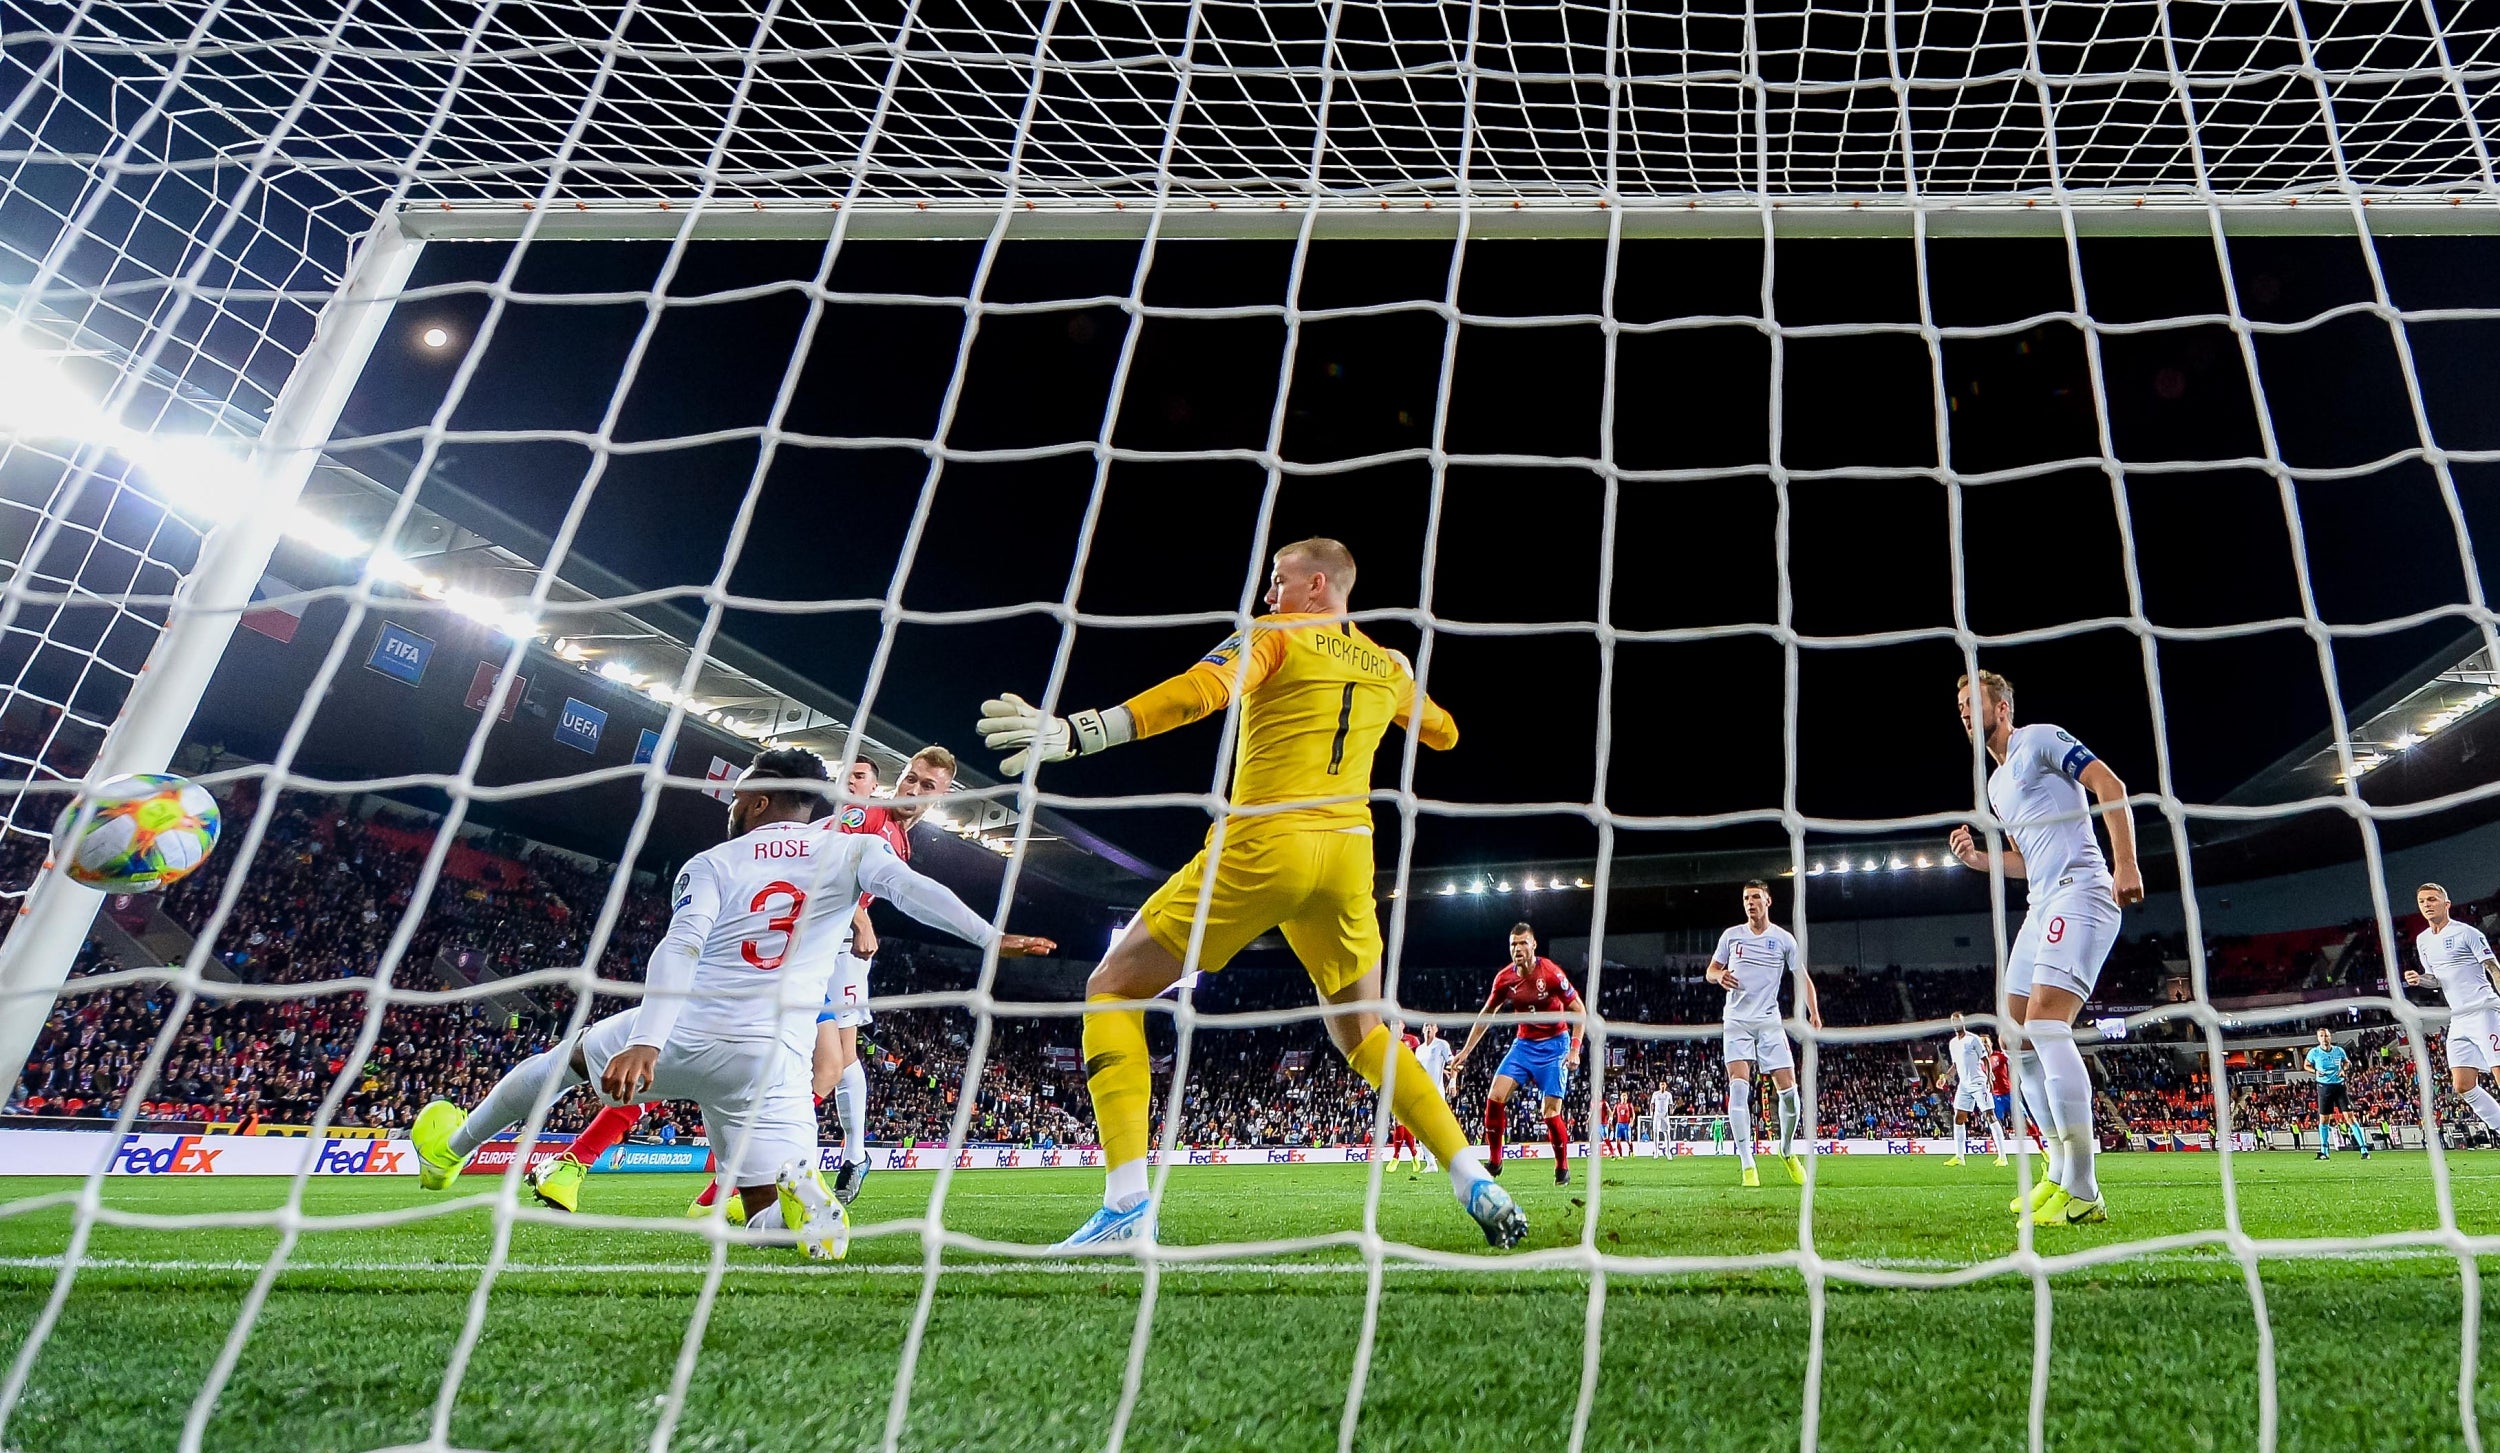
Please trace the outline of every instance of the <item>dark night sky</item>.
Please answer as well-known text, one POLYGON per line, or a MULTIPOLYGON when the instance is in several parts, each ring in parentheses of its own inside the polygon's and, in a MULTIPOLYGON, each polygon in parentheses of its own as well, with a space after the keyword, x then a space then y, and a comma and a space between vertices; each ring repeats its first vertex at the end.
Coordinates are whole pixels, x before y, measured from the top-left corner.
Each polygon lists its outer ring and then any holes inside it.
MULTIPOLYGON (((1782 650, 1763 636, 1617 647, 1606 802, 1626 814, 1696 814, 1780 805, 1782 650)), ((1802 652, 1797 803, 1809 813, 1861 819, 1969 804, 1969 762, 1952 714, 1957 648, 1932 642, 1802 652)), ((936 428, 980 248, 972 243, 849 243, 832 278, 840 290, 916 296, 828 309, 801 375, 787 426, 822 435, 924 438, 936 428)), ((1418 765, 1420 792, 1472 804, 1594 797, 1599 649, 1585 630, 1519 636, 1439 635, 1428 684, 1462 724, 1460 749, 1418 765)), ((1561 463, 1449 470, 1430 605, 1447 621, 1572 622, 1598 615, 1606 496, 1594 470, 1561 463)), ((689 248, 618 431, 642 442, 762 422, 805 309, 795 289, 715 302, 724 291, 810 276, 818 246, 731 242, 689 248)), ((1793 482, 1788 536, 1797 630, 1830 636, 1952 625, 1949 491, 1930 479, 1793 482)), ((1777 618, 1776 490, 1759 476, 1622 484, 1615 506, 1611 619, 1625 630, 1767 622, 1777 618)), ((1232 609, 1249 578, 1264 476, 1252 463, 1116 464, 1078 603, 1106 615, 1232 609)), ((2207 626, 2299 614, 2295 557, 2277 484, 2254 470, 2133 476, 2126 500, 2147 613, 2160 625, 2207 626)), ((2128 612, 2120 520, 2106 478, 2092 467, 1961 491, 1970 626, 1987 633, 2128 612)), ((784 447, 731 588, 783 599, 885 595, 928 468, 919 451, 784 447)), ((1057 600, 1066 588, 1094 465, 1082 456, 947 466, 901 598, 911 609, 958 610, 1057 600)), ((1769 458, 1771 345, 1743 322, 1621 338, 1614 452, 1631 469, 1739 467, 1769 458)), ((2179 792, 2215 799, 2327 725, 2314 643, 2282 631, 2159 649, 2179 792)), ((2372 621, 2466 598, 2458 551, 2430 469, 2411 463, 2296 491, 2319 612, 2332 623, 2372 621)), ((1429 444, 1445 325, 1428 311, 1308 323, 1293 370, 1283 453, 1309 463, 1429 444)), ((1461 330, 1447 446, 1455 452, 1588 456, 1598 452, 1605 341, 1593 324, 1461 330)), ((1781 458, 1790 469, 1935 463, 1927 353, 1914 335, 1790 338, 1781 458)), ((986 318, 950 442, 1006 449, 1095 438, 1124 327, 1116 307, 986 318)), ((1138 449, 1258 448, 1268 430, 1286 329, 1274 316, 1147 323, 1115 437, 1138 449)), ((708 581, 756 457, 748 441, 615 456, 583 521, 579 552, 647 587, 708 581)), ((2006 337, 1945 343, 1953 465, 1984 471, 2093 451, 2093 414, 2080 333, 2055 320, 2006 337)), ((2388 328, 2363 314, 2257 344, 2280 447, 2295 466, 2353 465, 2416 442, 2388 328)), ((2105 337, 2113 437, 2129 462, 2257 454, 2256 416, 2235 339, 2214 325, 2105 337)), ((452 423, 455 429, 596 428, 644 308, 547 300, 511 307, 452 423)), ((904 628, 877 712, 971 753, 978 701, 1003 689, 1039 695, 1059 633, 1045 616, 904 628)), ((1422 599, 1431 474, 1419 461, 1283 480, 1270 539, 1336 534, 1363 562, 1357 609, 1414 608, 1422 599)), ((2140 789, 2158 785, 2141 646, 2113 630, 1982 653, 2020 688, 2021 715, 2074 729, 2140 789)), ((1787 326, 1917 321, 1909 243, 1819 241, 1780 246, 1775 311, 1787 326)), ((1751 242, 1625 243, 1614 308, 1624 322, 1761 313, 1761 249, 1751 242)), ((2005 323, 2073 305, 2059 243, 1993 240, 1930 245, 1937 323, 2005 323)), ((2189 238, 2086 243, 2091 312, 2112 324, 2222 310, 2214 247, 2189 238)), ((1460 297, 1469 313, 1518 317, 1599 310, 1605 249, 1592 241, 1472 244, 1460 297)), ((2445 448, 2500 448, 2493 324, 2440 321, 2411 330, 2435 436, 2445 448)), ((2294 321, 2370 295, 2361 252, 2351 240, 2236 240, 2242 302, 2259 320, 2294 321)), ((440 402, 453 368, 407 340, 435 320, 468 341, 485 300, 474 293, 406 309, 349 412, 364 432, 420 424, 440 402)), ((590 464, 575 444, 454 442, 451 477, 541 531, 554 531, 590 464)), ((1440 297, 1450 263, 1447 243, 1318 243, 1298 298, 1309 309, 1440 297)), ((1166 242, 1145 291, 1149 302, 1192 307, 1279 304, 1293 257, 1288 244, 1166 242)), ((1187 665, 1222 626, 1083 629, 1064 704, 1108 705, 1187 665)), ((859 693, 878 628, 870 616, 734 615, 729 633, 839 691, 859 693)), ((1127 243, 1020 243, 1001 249, 987 297, 1036 302, 1127 291, 1137 252, 1127 243)), ((2401 307, 2500 306, 2500 247, 2483 239, 2395 239, 2379 249, 2401 307)), ((1046 786, 1084 795, 1206 788, 1217 734, 1204 726, 1050 771, 1046 786)), ((1417 846, 1427 864, 1588 853, 1595 834, 1575 818, 1428 822, 1417 846)), ((666 250, 652 244, 537 247, 518 286, 564 295, 649 287, 666 250)), ((2453 622, 2335 646, 2347 701, 2363 699, 2457 631, 2453 622)), ((1177 862, 1204 827, 1194 812, 1100 812, 1088 824, 1155 861, 1177 862)), ((2490 591, 2500 500, 2489 466, 2456 467, 2490 591)), ((478 243, 430 248, 419 284, 492 279, 508 251, 478 243)), ((1764 835, 1627 834, 1625 853, 1765 839, 1764 835)), ((1372 633, 1414 652, 1416 629, 1384 621, 1372 633)))

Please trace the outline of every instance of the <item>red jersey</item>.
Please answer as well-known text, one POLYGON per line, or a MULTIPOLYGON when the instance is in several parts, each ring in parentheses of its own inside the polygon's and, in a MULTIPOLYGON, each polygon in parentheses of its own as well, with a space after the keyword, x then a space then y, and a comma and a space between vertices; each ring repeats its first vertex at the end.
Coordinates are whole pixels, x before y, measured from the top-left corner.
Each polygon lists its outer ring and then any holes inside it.
POLYGON ((2008 1057, 2000 1050, 1991 1049, 1987 1054, 1985 1061, 1992 1095, 2007 1095, 2011 1093, 2011 1078, 2008 1057))
MULTIPOLYGON (((883 806, 864 806, 856 804, 842 809, 833 823, 835 830, 845 833, 871 833, 882 837, 898 858, 908 863, 911 855, 908 824, 895 819, 889 809, 883 806)), ((861 893, 858 906, 865 908, 875 901, 873 894, 861 893)))
POLYGON ((1579 1006, 1580 1000, 1561 967, 1540 956, 1525 976, 1513 965, 1505 965, 1497 974, 1492 986, 1493 1012, 1556 1016, 1551 1022, 1528 1021, 1516 1026, 1519 1040, 1544 1040, 1572 1032, 1570 1024, 1558 1016, 1579 1006))

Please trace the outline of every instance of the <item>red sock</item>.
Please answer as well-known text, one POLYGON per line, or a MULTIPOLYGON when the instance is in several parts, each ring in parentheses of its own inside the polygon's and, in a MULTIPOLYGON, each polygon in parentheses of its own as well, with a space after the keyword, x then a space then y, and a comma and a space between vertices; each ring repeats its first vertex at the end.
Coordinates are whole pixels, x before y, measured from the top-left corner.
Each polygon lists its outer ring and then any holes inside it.
POLYGON ((720 1188, 718 1182, 715 1180, 708 1183, 696 1200, 695 1205, 707 1207, 712 1206, 717 1200, 720 1188))
POLYGON ((1488 1099, 1484 1112, 1484 1120, 1489 1153, 1489 1163, 1493 1168, 1502 1165, 1504 1136, 1507 1123, 1507 1108, 1505 1103, 1488 1099))
POLYGON ((640 1121, 644 1113, 644 1107, 639 1106, 605 1107, 576 1135, 568 1148, 569 1153, 586 1166, 592 1164, 600 1155, 620 1142, 640 1121))
POLYGON ((1567 1169, 1569 1162, 1569 1149, 1570 1139, 1568 1127, 1564 1118, 1558 1115, 1546 1117, 1544 1122, 1553 1148, 1558 1168, 1567 1169))

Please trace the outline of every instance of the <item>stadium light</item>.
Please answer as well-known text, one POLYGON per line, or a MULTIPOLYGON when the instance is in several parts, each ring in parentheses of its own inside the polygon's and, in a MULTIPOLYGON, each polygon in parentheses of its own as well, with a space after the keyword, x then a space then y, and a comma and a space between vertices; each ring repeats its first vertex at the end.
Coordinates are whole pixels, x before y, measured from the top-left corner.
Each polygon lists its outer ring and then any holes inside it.
POLYGON ((1905 860, 1896 855, 1889 861, 1888 866, 1890 870, 1897 871, 1904 870, 1908 865, 1905 860))
POLYGON ((1850 873, 1853 869, 1853 865, 1850 860, 1844 857, 1836 862, 1832 871, 1842 874, 1850 873))
POLYGON ((1871 858, 1863 864, 1863 871, 1873 871, 1878 867, 1877 861, 1871 858))
POLYGON ((1818 861, 1810 865, 1807 871, 1807 876, 1820 876, 1827 870, 1822 862, 1818 861))
POLYGON ((1482 880, 1477 880, 1469 885, 1467 892, 1471 895, 1480 895, 1486 891, 1486 886, 1482 880))
POLYGON ((1929 855, 1921 854, 1915 860, 1917 868, 1928 869, 1933 865, 1929 855))
MULTIPOLYGON (((144 480, 150 493, 173 511, 219 526, 249 513, 274 479, 250 463, 250 441, 189 434, 158 434, 117 423, 62 371, 58 355, 31 346, 18 336, 0 333, 0 436, 96 447, 120 455, 144 480)), ((519 640, 540 635, 535 619, 426 574, 392 552, 319 515, 298 501, 288 504, 282 533, 295 542, 340 559, 371 558, 374 577, 445 603, 458 613, 519 640)))
POLYGON ((1458 891, 1455 883, 1445 882, 1440 890, 1441 896, 1452 896, 1458 891))
POLYGON ((1586 890, 1594 886, 1585 878, 1575 879, 1576 886, 1581 889, 1586 890))
POLYGON ((1496 885, 1499 892, 1507 893, 1512 890, 1512 884, 1507 880, 1502 880, 1496 885))
POLYGON ((629 685, 640 685, 641 675, 617 660, 600 664, 597 674, 609 680, 629 685))

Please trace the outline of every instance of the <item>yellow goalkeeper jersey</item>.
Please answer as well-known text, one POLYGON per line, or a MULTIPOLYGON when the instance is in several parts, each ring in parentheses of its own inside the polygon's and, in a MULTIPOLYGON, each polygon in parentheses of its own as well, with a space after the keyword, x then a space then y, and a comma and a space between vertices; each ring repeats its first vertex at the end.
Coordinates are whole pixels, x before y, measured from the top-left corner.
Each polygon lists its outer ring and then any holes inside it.
POLYGON ((1222 711, 1239 687, 1243 700, 1230 795, 1237 808, 1294 805, 1277 811, 1235 815, 1227 831, 1228 841, 1275 831, 1368 829, 1373 821, 1368 796, 1376 750, 1392 721, 1414 730, 1425 747, 1445 751, 1457 743, 1457 728, 1449 713, 1420 693, 1405 657, 1375 643, 1349 622, 1310 613, 1259 616, 1248 631, 1227 638, 1187 671, 1125 702, 1138 736, 1150 736, 1222 711))

